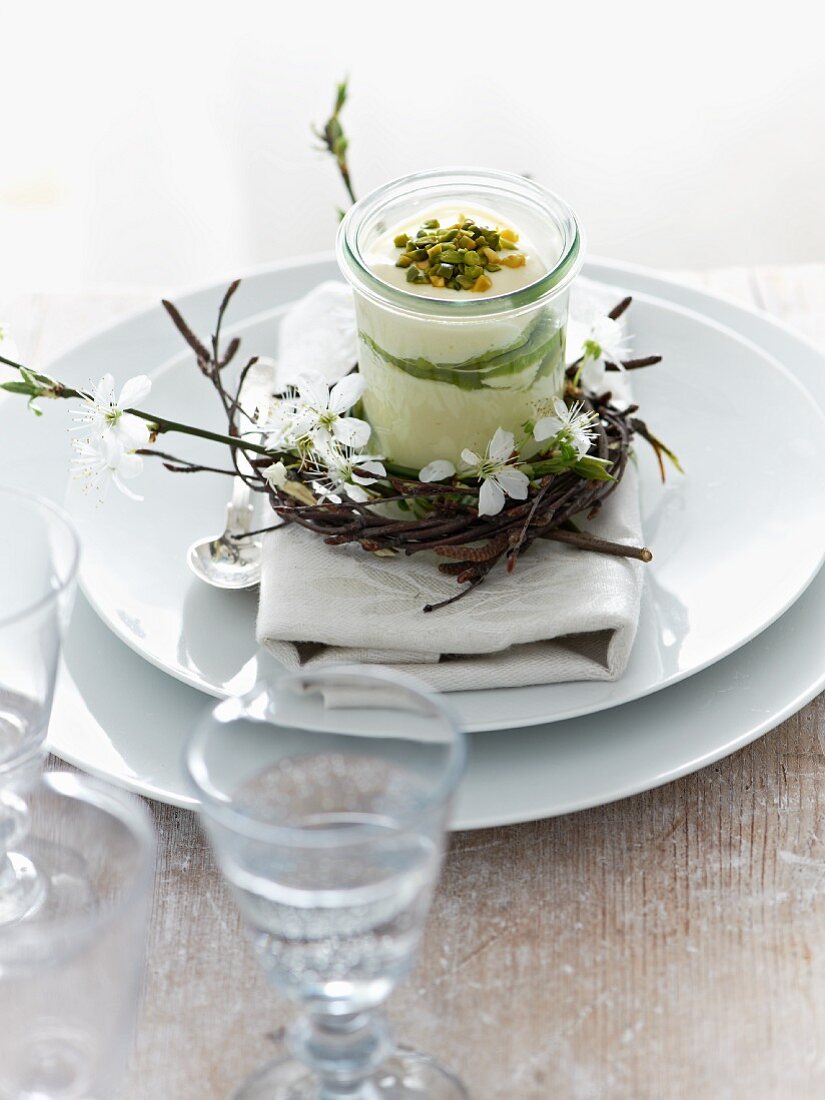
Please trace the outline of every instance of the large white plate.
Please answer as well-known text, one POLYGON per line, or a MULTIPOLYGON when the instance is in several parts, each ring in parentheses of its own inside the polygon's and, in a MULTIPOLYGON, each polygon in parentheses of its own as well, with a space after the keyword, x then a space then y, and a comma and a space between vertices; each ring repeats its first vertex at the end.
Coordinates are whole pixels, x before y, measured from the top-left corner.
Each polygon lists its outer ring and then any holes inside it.
MULTIPOLYGON (((645 696, 699 671, 751 639, 786 610, 815 576, 825 550, 825 481, 804 476, 825 463, 825 420, 820 409, 780 361, 742 333, 665 298, 636 293, 631 320, 638 350, 663 353, 664 364, 633 376, 636 395, 653 429, 677 449, 689 473, 686 479, 674 474, 663 488, 653 457, 644 444, 638 448, 645 541, 654 549, 654 562, 647 569, 640 625, 630 664, 616 683, 577 683, 457 693, 451 698, 467 728, 474 731, 526 726, 591 713, 645 696)), ((146 503, 138 505, 113 493, 102 508, 94 498, 76 491, 69 500, 84 543, 82 582, 85 594, 105 623, 132 648, 160 668, 199 689, 218 695, 247 690, 261 673, 277 676, 276 663, 257 650, 254 638, 255 593, 215 592, 191 576, 185 564, 186 548, 196 537, 211 533, 223 518, 227 483, 208 476, 171 476, 157 464, 149 464, 141 481, 146 503)), ((222 427, 214 394, 197 374, 190 353, 179 353, 156 370, 151 407, 171 417, 222 427)), ((273 352, 282 306, 259 314, 261 275, 248 294, 242 285, 232 331, 242 336, 247 352, 273 352)), ((216 453, 208 444, 170 438, 167 445, 183 455, 214 462, 216 453)), ((72 352, 56 369, 70 380, 89 350, 107 342, 100 338, 72 352)), ((335 273, 327 261, 292 267, 302 281, 316 282, 335 273)), ((152 362, 139 347, 116 361, 122 375, 152 362)), ((113 351, 122 337, 116 327, 107 337, 113 351)), ((271 304, 284 301, 272 279, 271 304)), ((489 584, 519 583, 501 574, 489 584)), ((177 345, 170 326, 168 349, 177 345)), ((485 599, 483 590, 468 598, 485 599)))
MULTIPOLYGON (((609 711, 547 725, 471 734, 468 771, 461 785, 452 825, 456 829, 473 829, 540 819, 609 802, 671 781, 732 753, 798 710, 825 686, 825 570, 787 614, 747 646, 708 669, 666 690, 609 711)), ((49 735, 49 747, 62 759, 138 793, 181 807, 194 806, 181 767, 184 741, 211 699, 155 669, 115 639, 83 599, 75 613, 49 735)))
MULTIPOLYGON (((820 574, 789 612, 754 641, 711 668, 662 693, 598 715, 528 729, 474 734, 468 773, 461 787, 454 828, 476 828, 537 819, 608 802, 664 783, 702 767, 738 749, 795 712, 825 687, 825 574, 820 574)), ((180 770, 182 743, 206 703, 202 695, 152 668, 114 638, 81 598, 71 627, 49 734, 50 748, 63 759, 129 789, 179 806, 191 805, 180 770)), ((599 279, 670 298, 732 327, 786 362, 825 408, 825 362, 817 350, 771 319, 638 269, 593 263, 589 272, 599 279)), ((0 447, 5 481, 24 483, 60 499, 65 472, 65 438, 51 430, 34 432, 10 400, 0 404, 0 447)), ((92 345, 85 377, 105 371, 108 354, 92 345)), ((123 329, 122 353, 129 355, 135 333, 146 328, 143 322, 123 329)), ((149 355, 158 350, 163 335, 159 325, 141 349, 149 355)), ((249 279, 265 301, 273 273, 249 279)), ((200 298, 203 323, 207 325, 212 295, 200 298)))

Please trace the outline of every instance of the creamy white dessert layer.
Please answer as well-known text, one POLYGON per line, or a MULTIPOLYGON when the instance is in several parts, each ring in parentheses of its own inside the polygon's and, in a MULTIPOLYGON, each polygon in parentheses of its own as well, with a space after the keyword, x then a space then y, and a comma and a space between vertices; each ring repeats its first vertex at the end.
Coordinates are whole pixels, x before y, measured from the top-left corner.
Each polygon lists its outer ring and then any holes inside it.
POLYGON ((458 467, 462 449, 467 448, 483 454, 497 428, 502 427, 518 435, 524 422, 552 412, 551 399, 563 389, 564 365, 562 358, 551 372, 538 378, 534 369, 500 380, 499 387, 467 389, 445 382, 416 377, 385 362, 368 347, 362 345, 359 369, 368 383, 363 408, 374 432, 369 447, 400 465, 416 471, 435 458, 449 459, 458 467))
POLYGON ((506 315, 485 319, 467 319, 463 321, 449 322, 397 312, 360 298, 356 309, 359 331, 368 336, 381 348, 392 355, 405 359, 421 358, 434 363, 462 363, 513 344, 530 324, 535 315, 535 311, 517 315, 506 315))

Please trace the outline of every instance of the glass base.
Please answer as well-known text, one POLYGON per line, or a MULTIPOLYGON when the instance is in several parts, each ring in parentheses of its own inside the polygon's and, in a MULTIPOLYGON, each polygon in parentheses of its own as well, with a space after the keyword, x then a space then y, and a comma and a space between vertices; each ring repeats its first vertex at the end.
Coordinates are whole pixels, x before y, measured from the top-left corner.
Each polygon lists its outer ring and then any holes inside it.
POLYGON ((8 853, 0 856, 0 926, 20 920, 30 915, 40 907, 47 894, 47 884, 31 859, 19 853, 8 853))
POLYGON ((399 1049, 367 1081, 357 1086, 324 1087, 317 1076, 296 1058, 288 1057, 271 1062, 249 1078, 233 1095, 232 1100, 469 1100, 469 1095, 461 1082, 429 1057, 407 1049, 399 1049))

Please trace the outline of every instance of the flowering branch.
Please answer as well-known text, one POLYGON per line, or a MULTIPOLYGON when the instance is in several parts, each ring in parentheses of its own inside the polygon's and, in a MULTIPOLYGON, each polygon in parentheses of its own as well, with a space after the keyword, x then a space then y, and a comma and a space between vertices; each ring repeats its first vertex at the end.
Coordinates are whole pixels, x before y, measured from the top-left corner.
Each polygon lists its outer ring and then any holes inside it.
MULTIPOLYGON (((312 130, 322 143, 323 149, 333 156, 350 200, 354 204, 357 200, 353 187, 347 158, 348 142, 340 122, 340 113, 346 102, 348 90, 347 79, 337 85, 333 112, 322 128, 312 130)), ((338 211, 342 217, 344 212, 338 211)))
MULTIPOLYGON (((166 433, 177 433, 201 438, 226 445, 230 447, 272 457, 274 453, 264 446, 245 439, 171 420, 155 413, 133 408, 121 410, 147 422, 149 433, 154 436, 166 433)), ((8 392, 27 395, 33 400, 41 398, 56 399, 79 399, 85 402, 93 400, 89 393, 68 386, 46 375, 33 371, 19 363, 0 355, 0 362, 20 372, 22 380, 0 383, 0 388, 8 392)), ((43 410, 37 410, 39 416, 43 410)))
MULTIPOLYGON (((0 361, 19 371, 20 377, 2 387, 30 398, 72 398, 80 403, 73 416, 88 438, 75 441, 77 470, 85 475, 108 472, 121 490, 134 497, 123 481, 137 476, 145 457, 157 457, 170 472, 241 476, 253 490, 266 493, 279 520, 300 525, 333 545, 357 543, 368 552, 389 556, 429 551, 442 559, 437 568, 463 586, 452 598, 423 608, 433 612, 475 589, 500 562, 510 572, 538 538, 580 548, 649 562, 650 550, 602 539, 572 525, 573 516, 594 517, 622 479, 635 433, 652 445, 663 473, 665 456, 679 468, 676 456, 634 414, 638 407, 612 405, 610 394, 587 388, 585 367, 601 364, 600 378, 609 369, 623 369, 607 357, 619 349, 611 326, 630 303, 627 298, 608 316, 593 317, 579 344, 586 354, 568 368, 565 398, 556 397, 534 422, 524 424, 521 438, 499 427, 482 453, 464 448, 459 469, 447 459, 435 459, 418 472, 398 469, 379 455, 369 453, 370 425, 352 414, 364 393, 365 381, 356 370, 330 386, 320 374, 306 373, 275 398, 268 397, 248 413, 241 405, 244 382, 257 357, 248 360, 231 390, 224 371, 237 354, 241 342, 235 337, 222 348, 221 331, 226 309, 239 284, 235 281, 222 298, 213 335, 201 341, 171 301, 163 304, 194 356, 199 370, 215 388, 227 418, 228 432, 219 433, 157 415, 140 408, 152 385, 145 375, 128 380, 116 396, 113 377, 107 375, 88 391, 73 388, 0 355, 0 361), (228 446, 235 469, 197 463, 148 446, 164 433, 190 435, 228 446), (250 463, 239 469, 237 456, 243 452, 250 463), (239 417, 245 417, 252 429, 241 430, 239 417)), ((651 357, 622 360, 622 367, 659 360, 651 357)))

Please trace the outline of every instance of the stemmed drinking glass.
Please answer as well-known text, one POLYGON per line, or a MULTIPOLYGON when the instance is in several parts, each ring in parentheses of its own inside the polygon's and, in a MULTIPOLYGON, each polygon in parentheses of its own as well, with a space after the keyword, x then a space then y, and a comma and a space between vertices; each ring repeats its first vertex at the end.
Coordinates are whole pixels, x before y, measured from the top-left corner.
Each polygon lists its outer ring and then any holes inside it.
POLYGON ((42 899, 44 885, 33 862, 18 850, 29 825, 24 791, 37 777, 50 714, 62 637, 71 606, 79 556, 79 544, 73 526, 60 509, 45 500, 12 489, 0 488, 0 743, 0 927, 31 912, 42 899))
POLYGON ((236 1100, 360 1100, 467 1097, 461 1083, 426 1056, 394 1048, 384 1018, 375 1011, 412 966, 442 861, 444 833, 452 796, 464 767, 464 738, 444 705, 409 678, 383 670, 338 667, 325 672, 291 675, 215 706, 191 739, 185 762, 215 854, 245 917, 258 958, 276 988, 306 1010, 288 1036, 292 1055, 264 1067, 235 1093, 236 1100))
POLYGON ((44 900, 26 919, 0 925, 0 1097, 18 1100, 104 1100, 116 1094, 131 1047, 142 976, 146 926, 153 876, 155 840, 148 812, 137 800, 74 774, 51 772, 33 784, 28 795, 31 826, 19 849, 32 859, 44 884, 44 900))

